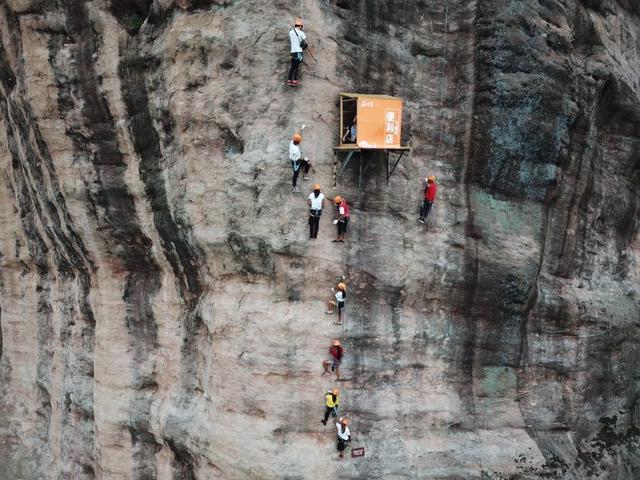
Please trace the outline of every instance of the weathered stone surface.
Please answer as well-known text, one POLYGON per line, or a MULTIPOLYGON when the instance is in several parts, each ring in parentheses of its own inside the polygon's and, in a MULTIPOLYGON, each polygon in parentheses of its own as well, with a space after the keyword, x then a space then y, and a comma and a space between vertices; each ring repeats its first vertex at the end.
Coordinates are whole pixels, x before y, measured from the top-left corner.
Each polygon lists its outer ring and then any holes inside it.
POLYGON ((640 6, 633 0, 390 0, 277 2, 218 0, 0 0, 0 197, 5 205, 0 214, 0 478, 202 479, 295 478, 639 478, 638 423, 640 199, 640 6), (413 148, 387 187, 383 161, 371 157, 360 189, 356 161, 332 190, 332 146, 337 140, 337 94, 342 91, 385 93, 405 98, 404 138, 413 148), (315 178, 329 195, 342 194, 352 203, 350 242, 332 245, 331 215, 322 216, 319 240, 307 241, 306 201, 288 190, 287 139, 304 123, 303 153, 316 160, 315 178), (347 347, 341 409, 353 418, 354 446, 366 446, 365 458, 337 461, 333 430, 320 424, 323 391, 334 384, 319 375, 330 339, 338 337, 347 347), (313 50, 303 63, 303 87, 285 88, 288 25, 301 9, 313 50), (343 274, 349 286, 347 319, 341 328, 323 313, 330 286, 343 274), (437 175, 441 189, 426 229, 414 221, 425 173, 437 175))

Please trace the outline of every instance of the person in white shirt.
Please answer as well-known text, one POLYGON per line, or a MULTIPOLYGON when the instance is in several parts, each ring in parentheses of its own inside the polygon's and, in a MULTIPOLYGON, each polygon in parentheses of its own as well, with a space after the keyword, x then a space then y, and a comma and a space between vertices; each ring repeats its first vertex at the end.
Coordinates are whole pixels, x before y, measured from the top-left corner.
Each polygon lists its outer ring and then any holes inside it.
POLYGON ((295 22, 294 28, 289 31, 291 66, 289 72, 287 83, 288 86, 297 86, 301 84, 298 79, 299 68, 303 58, 303 51, 306 47, 307 43, 306 36, 303 30, 303 22, 301 18, 297 18, 295 22))
POLYGON ((349 127, 346 129, 345 133, 342 138, 342 142, 345 143, 356 143, 357 135, 357 115, 353 120, 349 127))
POLYGON ((343 315, 343 311, 345 307, 346 293, 346 283, 340 282, 336 287, 331 289, 334 295, 335 301, 333 300, 328 301, 327 304, 328 310, 324 313, 329 314, 333 314, 336 307, 338 311, 338 321, 333 323, 337 325, 342 325, 343 315))
POLYGON ((293 137, 289 147, 289 159, 293 170, 292 185, 292 192, 300 192, 300 188, 297 187, 297 180, 300 172, 301 166, 301 153, 299 145, 302 140, 302 135, 299 133, 295 133, 293 137))
POLYGON ((347 447, 351 440, 350 433, 348 426, 350 422, 346 417, 341 417, 336 424, 337 432, 337 449, 339 452, 339 457, 343 459, 343 452, 347 447))
POLYGON ((313 191, 309 195, 308 199, 309 211, 309 215, 310 239, 316 239, 319 229, 319 224, 325 197, 321 190, 320 184, 316 184, 313 187, 313 191))

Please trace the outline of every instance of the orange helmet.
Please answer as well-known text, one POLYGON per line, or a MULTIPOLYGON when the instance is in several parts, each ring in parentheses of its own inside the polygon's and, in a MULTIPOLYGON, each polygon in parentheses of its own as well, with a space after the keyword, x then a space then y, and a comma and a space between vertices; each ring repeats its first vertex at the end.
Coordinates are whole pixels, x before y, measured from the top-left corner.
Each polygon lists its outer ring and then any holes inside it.
POLYGON ((320 190, 321 188, 320 184, 317 184, 317 183, 313 185, 313 190, 320 190))
POLYGON ((427 180, 428 183, 434 183, 436 181, 436 177, 432 175, 431 175, 429 176, 428 176, 426 180, 427 180))
POLYGON ((333 346, 340 346, 341 343, 340 342, 338 339, 335 339, 333 342, 333 346))
POLYGON ((341 282, 337 285, 338 289, 342 290, 346 290, 346 284, 341 282))
POLYGON ((337 388, 333 388, 331 392, 332 394, 337 396, 339 393, 339 389, 337 388))
POLYGON ((347 418, 341 418, 341 423, 346 426, 348 426, 350 423, 349 419, 347 418))
POLYGON ((299 133, 295 133, 292 138, 294 142, 300 143, 302 140, 302 135, 299 133))
POLYGON ((334 202, 337 205, 339 205, 342 201, 343 200, 341 196, 339 196, 339 195, 335 197, 334 202))

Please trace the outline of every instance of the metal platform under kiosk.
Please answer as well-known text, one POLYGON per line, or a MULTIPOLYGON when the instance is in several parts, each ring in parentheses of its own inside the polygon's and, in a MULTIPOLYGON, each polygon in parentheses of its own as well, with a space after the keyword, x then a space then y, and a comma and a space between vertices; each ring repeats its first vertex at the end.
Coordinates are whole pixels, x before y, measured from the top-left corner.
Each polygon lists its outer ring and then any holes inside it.
POLYGON ((389 185, 391 177, 405 153, 410 151, 410 147, 404 146, 386 149, 364 149, 355 144, 342 144, 334 148, 333 186, 335 187, 340 176, 346 168, 355 155, 358 157, 359 165, 358 187, 362 187, 362 179, 373 159, 369 158, 363 168, 363 153, 372 156, 380 154, 385 158, 386 167, 387 185, 389 185), (398 155, 394 160, 391 155, 398 155))

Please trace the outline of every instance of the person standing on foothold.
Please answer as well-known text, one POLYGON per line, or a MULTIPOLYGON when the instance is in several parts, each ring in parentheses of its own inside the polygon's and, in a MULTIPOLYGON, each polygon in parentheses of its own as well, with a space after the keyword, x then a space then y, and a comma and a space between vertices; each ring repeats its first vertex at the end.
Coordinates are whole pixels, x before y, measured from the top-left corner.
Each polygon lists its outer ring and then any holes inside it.
POLYGON ((350 421, 345 417, 341 417, 336 424, 337 432, 337 443, 336 445, 339 452, 339 457, 343 459, 343 452, 347 447, 351 440, 350 431, 348 427, 350 421))
POLYGON ((326 392, 325 399, 325 412, 323 420, 321 420, 322 425, 327 425, 326 424, 330 415, 331 415, 335 418, 337 415, 337 411, 339 403, 339 388, 335 388, 326 392))
POLYGON ((289 32, 291 65, 288 76, 287 85, 290 86, 298 86, 302 84, 298 80, 299 69, 303 58, 303 51, 307 48, 308 44, 305 33, 303 31, 303 22, 301 18, 296 18, 294 26, 289 32))
POLYGON ((309 215, 310 239, 316 239, 319 229, 319 224, 325 197, 321 190, 320 184, 316 184, 313 187, 313 191, 309 195, 308 199, 309 211, 309 215))
POLYGON ((351 123, 347 128, 342 138, 342 143, 356 143, 357 137, 357 115, 351 123))
POLYGON ((342 325, 343 315, 343 311, 345 307, 346 293, 346 283, 341 282, 337 285, 336 289, 332 288, 332 292, 334 293, 335 301, 332 300, 327 302, 328 310, 324 313, 329 314, 333 314, 336 306, 338 310, 338 321, 333 323, 337 325, 342 325))
POLYGON ((331 242, 344 242, 344 238, 347 231, 350 215, 349 207, 345 199, 338 195, 334 199, 334 203, 336 207, 338 218, 333 221, 334 224, 337 225, 337 238, 331 242))
POLYGON ((431 175, 425 179, 426 185, 424 192, 424 198, 421 205, 420 210, 420 216, 417 221, 424 224, 425 220, 428 215, 435 200, 436 196, 437 189, 436 180, 435 176, 431 175))
POLYGON ((340 381, 340 367, 345 353, 345 349, 341 345, 340 341, 336 339, 332 342, 332 346, 328 349, 331 356, 331 360, 323 360, 323 366, 324 370, 322 375, 330 375, 329 368, 330 366, 331 371, 335 371, 336 375, 336 381, 340 381))
POLYGON ((301 166, 301 152, 299 146, 302 140, 302 135, 299 133, 295 133, 292 138, 289 148, 289 158, 292 168, 293 172, 292 181, 292 192, 300 192, 300 188, 297 185, 297 180, 300 172, 301 166))

